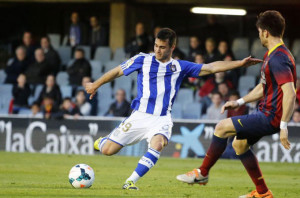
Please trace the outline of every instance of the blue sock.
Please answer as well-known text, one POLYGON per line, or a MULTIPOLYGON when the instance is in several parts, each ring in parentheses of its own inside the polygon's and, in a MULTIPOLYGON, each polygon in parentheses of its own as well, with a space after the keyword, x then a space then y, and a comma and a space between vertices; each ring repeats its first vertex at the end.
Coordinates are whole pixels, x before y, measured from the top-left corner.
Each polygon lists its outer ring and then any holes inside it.
POLYGON ((135 183, 137 182, 139 178, 145 175, 156 163, 160 155, 160 152, 156 151, 155 149, 149 148, 147 152, 139 161, 137 166, 135 170, 132 174, 126 181, 132 181, 135 183))

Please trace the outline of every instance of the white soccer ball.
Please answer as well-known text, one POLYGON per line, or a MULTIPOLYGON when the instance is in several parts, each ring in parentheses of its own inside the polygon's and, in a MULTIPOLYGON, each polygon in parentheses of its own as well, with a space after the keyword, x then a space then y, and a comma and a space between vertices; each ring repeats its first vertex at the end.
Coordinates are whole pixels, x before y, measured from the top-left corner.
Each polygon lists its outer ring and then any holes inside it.
POLYGON ((69 181, 71 185, 75 188, 87 188, 91 187, 93 183, 95 178, 93 169, 88 165, 84 164, 78 164, 73 167, 72 168, 69 173, 69 181))

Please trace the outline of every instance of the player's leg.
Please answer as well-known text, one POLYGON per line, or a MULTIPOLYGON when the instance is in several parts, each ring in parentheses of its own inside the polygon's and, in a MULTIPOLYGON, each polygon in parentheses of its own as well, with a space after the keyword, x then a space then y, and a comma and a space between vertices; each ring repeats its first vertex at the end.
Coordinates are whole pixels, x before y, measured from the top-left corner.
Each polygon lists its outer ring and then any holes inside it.
POLYGON ((201 166, 199 168, 189 172, 185 174, 179 175, 177 177, 178 180, 181 181, 191 184, 197 183, 202 184, 206 184, 208 181, 208 175, 209 171, 216 162, 221 156, 222 154, 225 150, 227 145, 227 138, 236 135, 236 131, 232 121, 230 118, 229 118, 219 122, 216 126, 212 141, 208 149, 205 157, 203 161, 201 166))
POLYGON ((241 161, 248 173, 256 187, 256 190, 247 195, 240 196, 240 198, 257 197, 272 197, 272 194, 267 187, 263 177, 256 157, 250 148, 250 147, 246 139, 244 140, 238 140, 235 136, 235 138, 232 144, 233 147, 239 157, 241 161))
POLYGON ((150 145, 147 152, 139 161, 137 166, 135 170, 132 174, 126 181, 125 185, 130 182, 136 183, 139 179, 145 175, 156 163, 159 157, 161 152, 168 142, 167 138, 164 135, 158 134, 151 138, 150 145))

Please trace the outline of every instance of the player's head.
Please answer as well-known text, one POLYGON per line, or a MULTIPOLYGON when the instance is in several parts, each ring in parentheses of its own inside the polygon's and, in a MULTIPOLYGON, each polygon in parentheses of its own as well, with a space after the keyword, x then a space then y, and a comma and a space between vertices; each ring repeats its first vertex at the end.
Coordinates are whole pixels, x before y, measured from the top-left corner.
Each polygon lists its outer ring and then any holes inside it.
POLYGON ((285 20, 281 14, 280 12, 272 10, 268 10, 270 11, 266 11, 259 14, 256 24, 257 29, 258 27, 259 35, 260 39, 263 46, 267 47, 268 43, 268 39, 273 37, 282 38, 284 33, 285 27, 285 20))
POLYGON ((162 28, 158 33, 155 40, 154 49, 156 59, 160 61, 164 61, 169 59, 171 57, 176 45, 176 34, 172 29, 168 28, 162 28))

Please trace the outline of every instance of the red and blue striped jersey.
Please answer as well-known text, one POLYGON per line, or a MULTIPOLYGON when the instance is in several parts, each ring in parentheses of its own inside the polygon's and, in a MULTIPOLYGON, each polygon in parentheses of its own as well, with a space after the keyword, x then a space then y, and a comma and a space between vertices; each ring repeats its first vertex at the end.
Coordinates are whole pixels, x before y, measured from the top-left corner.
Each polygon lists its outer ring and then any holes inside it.
POLYGON ((259 110, 263 112, 267 116, 271 118, 271 123, 274 128, 279 128, 282 115, 282 110, 283 92, 281 88, 281 84, 282 85, 289 82, 294 82, 294 86, 296 86, 296 82, 297 78, 296 73, 296 69, 294 57, 283 43, 280 43, 270 50, 266 52, 261 70, 261 82, 263 85, 263 93, 264 97, 261 102, 259 106, 259 110))

